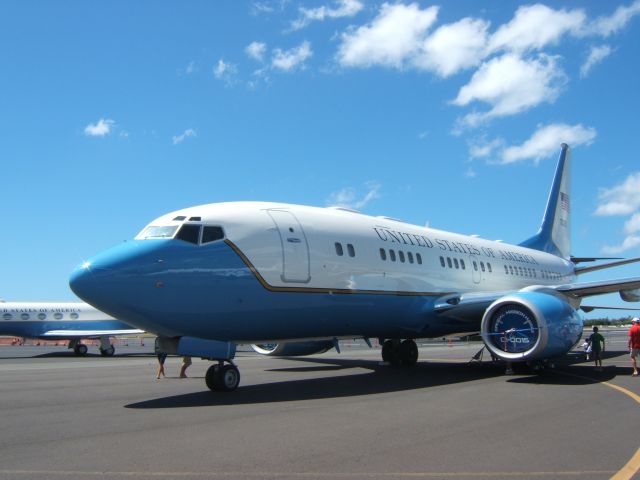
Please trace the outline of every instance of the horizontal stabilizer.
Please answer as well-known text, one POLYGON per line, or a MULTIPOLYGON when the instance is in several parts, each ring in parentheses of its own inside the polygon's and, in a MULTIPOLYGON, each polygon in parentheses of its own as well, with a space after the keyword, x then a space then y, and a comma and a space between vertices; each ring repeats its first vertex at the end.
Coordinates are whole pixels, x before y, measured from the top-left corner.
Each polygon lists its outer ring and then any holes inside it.
POLYGON ((633 263, 640 261, 640 258, 634 258, 630 259, 626 259, 614 262, 586 267, 579 267, 574 270, 577 275, 591 272, 604 269, 620 266, 633 263))
POLYGON ((569 260, 575 264, 577 264, 586 262, 590 262, 604 260, 621 260, 624 258, 620 257, 577 257, 571 256, 569 260))

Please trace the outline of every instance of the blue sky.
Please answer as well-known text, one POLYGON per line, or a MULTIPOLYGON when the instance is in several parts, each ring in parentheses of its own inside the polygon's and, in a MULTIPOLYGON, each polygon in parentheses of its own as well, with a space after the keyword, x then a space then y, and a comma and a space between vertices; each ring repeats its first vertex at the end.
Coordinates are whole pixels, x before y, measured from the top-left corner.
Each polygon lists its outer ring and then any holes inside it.
MULTIPOLYGON (((242 2, 75 1, 57 2, 8 1, 0 3, 0 152, 3 186, 0 297, 9 300, 74 300, 66 282, 73 267, 102 249, 134 236, 147 222, 166 212, 191 205, 234 200, 267 200, 323 206, 342 203, 373 215, 387 215, 418 224, 517 243, 534 233, 539 226, 561 141, 573 146, 573 255, 603 255, 640 256, 640 164, 636 150, 639 133, 640 1, 523 3, 515 2, 368 2, 357 0, 302 2, 284 1, 242 2)), ((584 276, 584 280, 639 275, 637 266, 584 276)))

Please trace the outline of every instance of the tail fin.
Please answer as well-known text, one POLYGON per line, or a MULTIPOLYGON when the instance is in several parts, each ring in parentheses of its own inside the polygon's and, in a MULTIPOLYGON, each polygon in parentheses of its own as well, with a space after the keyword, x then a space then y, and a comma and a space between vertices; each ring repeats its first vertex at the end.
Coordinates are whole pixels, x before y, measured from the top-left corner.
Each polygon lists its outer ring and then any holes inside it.
POLYGON ((520 246, 547 252, 569 260, 571 247, 570 222, 570 186, 571 152, 569 146, 563 143, 561 149, 557 167, 541 226, 537 234, 521 243, 520 246))

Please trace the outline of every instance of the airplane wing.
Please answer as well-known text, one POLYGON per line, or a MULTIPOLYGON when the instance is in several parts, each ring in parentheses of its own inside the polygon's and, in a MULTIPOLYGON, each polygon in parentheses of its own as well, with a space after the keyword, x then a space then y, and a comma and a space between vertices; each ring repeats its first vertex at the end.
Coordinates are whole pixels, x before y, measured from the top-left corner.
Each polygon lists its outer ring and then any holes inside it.
MULTIPOLYGON (((443 316, 449 317, 469 324, 470 328, 475 321, 476 331, 479 326, 479 321, 488 307, 495 301, 508 294, 514 293, 514 291, 503 291, 501 292, 478 292, 446 295, 436 301, 433 308, 435 312, 443 316)), ((630 291, 640 289, 640 277, 613 280, 566 284, 554 286, 542 287, 549 290, 554 290, 564 295, 579 299, 590 296, 610 293, 630 291)))
POLYGON ((44 333, 40 336, 47 337, 82 338, 96 338, 102 336, 111 336, 146 333, 142 330, 136 329, 124 329, 120 330, 51 330, 44 333))

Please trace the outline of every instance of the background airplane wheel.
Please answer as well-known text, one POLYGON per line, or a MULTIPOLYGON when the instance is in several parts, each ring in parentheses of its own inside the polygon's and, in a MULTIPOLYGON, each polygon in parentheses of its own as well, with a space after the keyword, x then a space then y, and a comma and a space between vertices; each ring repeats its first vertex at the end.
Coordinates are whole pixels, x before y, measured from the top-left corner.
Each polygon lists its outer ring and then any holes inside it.
POLYGON ((387 340, 383 343, 382 352, 382 360, 394 366, 400 365, 399 351, 397 343, 392 340, 387 340))
POLYGON ((74 348, 74 353, 79 356, 85 356, 87 353, 88 349, 86 345, 82 344, 77 344, 74 348))
POLYGON ((103 356, 113 356, 115 352, 115 347, 112 345, 105 349, 100 349, 100 354, 103 356))

